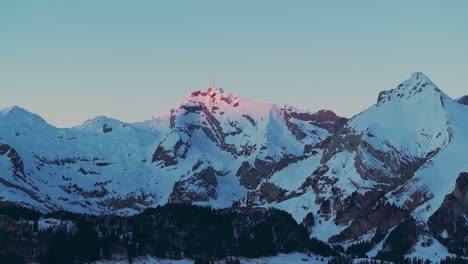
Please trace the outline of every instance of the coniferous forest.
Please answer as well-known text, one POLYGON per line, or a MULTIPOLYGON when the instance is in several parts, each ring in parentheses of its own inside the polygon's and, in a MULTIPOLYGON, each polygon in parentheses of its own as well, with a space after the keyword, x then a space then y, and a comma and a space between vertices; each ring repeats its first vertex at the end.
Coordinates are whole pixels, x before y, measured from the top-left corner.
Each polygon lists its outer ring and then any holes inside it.
POLYGON ((222 210, 178 204, 174 204, 146 210, 142 213, 131 217, 82 215, 65 212, 57 212, 44 215, 32 210, 9 206, 0 208, 0 263, 23 263, 25 259, 34 259, 42 263, 58 263, 89 262, 101 259, 111 259, 113 255, 124 255, 130 260, 138 256, 150 255, 155 257, 175 259, 186 258, 208 260, 222 259, 228 256, 258 257, 290 252, 313 252, 327 256, 338 255, 331 247, 317 239, 309 239, 305 228, 297 224, 289 214, 275 209, 242 210, 238 209, 222 210), (41 226, 44 219, 57 219, 59 223, 46 229, 41 226))
MULTIPOLYGON (((98 260, 111 259, 115 256, 125 256, 130 263, 136 256, 149 256, 160 258, 173 259, 190 258, 196 263, 239 263, 235 257, 243 257, 252 258, 275 255, 280 253, 299 252, 311 253, 330 258, 329 263, 352 263, 352 258, 357 257, 363 258, 368 248, 384 235, 379 234, 371 241, 364 242, 350 246, 346 251, 339 247, 333 247, 315 238, 310 238, 306 228, 296 223, 289 213, 275 209, 219 209, 179 204, 172 204, 149 209, 139 214, 127 217, 114 215, 100 216, 77 214, 62 211, 46 214, 42 214, 33 210, 15 206, 0 206, 0 263, 25 263, 33 260, 42 263, 88 263, 98 260)), ((380 256, 380 260, 362 260, 358 263, 383 263, 383 260, 401 263, 427 263, 419 259, 403 259, 398 251, 380 256)), ((468 263, 468 261, 458 258, 448 258, 442 263, 468 263)), ((400 231, 408 227, 407 222, 400 231)))

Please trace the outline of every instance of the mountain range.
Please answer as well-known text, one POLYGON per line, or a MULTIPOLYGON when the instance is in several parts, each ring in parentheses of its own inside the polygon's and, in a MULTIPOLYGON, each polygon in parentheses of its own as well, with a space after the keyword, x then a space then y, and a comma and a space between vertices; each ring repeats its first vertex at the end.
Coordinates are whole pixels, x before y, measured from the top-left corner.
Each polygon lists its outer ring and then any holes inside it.
POLYGON ((291 214, 296 221, 306 227, 311 236, 345 248, 358 243, 368 243, 367 256, 392 250, 396 246, 393 238, 405 227, 412 232, 406 232, 403 238, 411 247, 406 255, 433 258, 441 258, 452 255, 468 256, 468 157, 468 96, 455 100, 444 93, 423 73, 416 73, 393 89, 380 92, 374 105, 349 119, 338 116, 330 110, 310 112, 287 106, 252 102, 216 87, 191 93, 181 104, 164 115, 145 122, 127 123, 101 115, 73 128, 55 128, 39 116, 17 107, 0 110, 0 203, 19 205, 45 212, 63 210, 75 213, 133 215, 147 208, 170 203, 181 203, 221 208, 260 207, 281 209, 291 214))

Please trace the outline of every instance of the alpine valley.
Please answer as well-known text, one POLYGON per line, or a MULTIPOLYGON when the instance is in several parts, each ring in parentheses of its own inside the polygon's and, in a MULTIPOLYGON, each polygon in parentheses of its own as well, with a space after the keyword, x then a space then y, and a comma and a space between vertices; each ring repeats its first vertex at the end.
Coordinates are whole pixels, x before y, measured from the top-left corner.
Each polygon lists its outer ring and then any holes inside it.
POLYGON ((247 213, 249 219, 255 219, 255 212, 262 212, 261 218, 268 218, 269 212, 285 211, 305 230, 308 236, 326 242, 336 254, 391 260, 415 257, 437 261, 450 257, 468 257, 468 101, 466 96, 456 100, 449 97, 422 73, 416 73, 393 89, 380 92, 375 105, 349 119, 340 117, 328 109, 312 113, 287 106, 253 102, 217 88, 193 92, 181 104, 164 115, 145 122, 127 123, 103 116, 93 118, 78 126, 64 129, 51 126, 42 118, 19 107, 0 110, 0 199, 2 206, 19 206, 35 210, 43 215, 64 211, 78 215, 125 217, 136 217, 149 208, 164 208, 178 204, 212 207, 223 212, 247 213))

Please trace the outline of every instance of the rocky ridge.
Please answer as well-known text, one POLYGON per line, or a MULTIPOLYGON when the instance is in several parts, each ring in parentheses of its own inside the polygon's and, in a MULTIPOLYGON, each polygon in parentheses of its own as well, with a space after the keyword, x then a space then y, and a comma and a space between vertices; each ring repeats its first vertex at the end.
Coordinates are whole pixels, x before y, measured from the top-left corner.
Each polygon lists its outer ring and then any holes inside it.
POLYGON ((287 211, 299 223, 303 223, 314 237, 346 247, 384 233, 383 241, 367 253, 392 251, 391 234, 411 224, 417 227, 408 239, 411 245, 403 254, 418 254, 422 248, 429 252, 443 248, 447 254, 467 255, 467 250, 463 243, 468 237, 466 196, 468 163, 463 153, 468 145, 468 108, 463 97, 455 101, 444 93, 423 73, 414 73, 410 78, 391 90, 381 92, 375 105, 348 120, 326 110, 313 113, 286 106, 252 102, 215 87, 193 92, 178 106, 160 118, 132 124, 101 116, 90 120, 79 126, 65 129, 55 128, 38 116, 18 107, 0 110, 0 200, 38 209, 45 212, 59 210, 97 214, 134 214, 146 208, 169 203, 183 203, 225 208, 230 207, 273 207, 287 211))

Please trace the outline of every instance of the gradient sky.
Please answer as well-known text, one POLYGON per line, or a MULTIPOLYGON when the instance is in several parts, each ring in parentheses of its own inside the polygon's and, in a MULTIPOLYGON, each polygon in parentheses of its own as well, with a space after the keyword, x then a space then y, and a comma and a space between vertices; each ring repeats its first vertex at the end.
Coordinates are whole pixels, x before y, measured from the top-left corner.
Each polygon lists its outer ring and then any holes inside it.
POLYGON ((18 105, 42 116, 51 124, 61 127, 76 125, 94 116, 104 114, 127 122, 147 120, 177 106, 191 91, 205 89, 214 76, 219 86, 230 92, 255 101, 288 104, 311 111, 327 108, 349 117, 375 103, 379 91, 392 88, 416 71, 422 71, 450 96, 455 98, 468 93, 468 1, 206 1, 86 1, 28 1, 6 0, 0 2, 0 108, 18 105))

